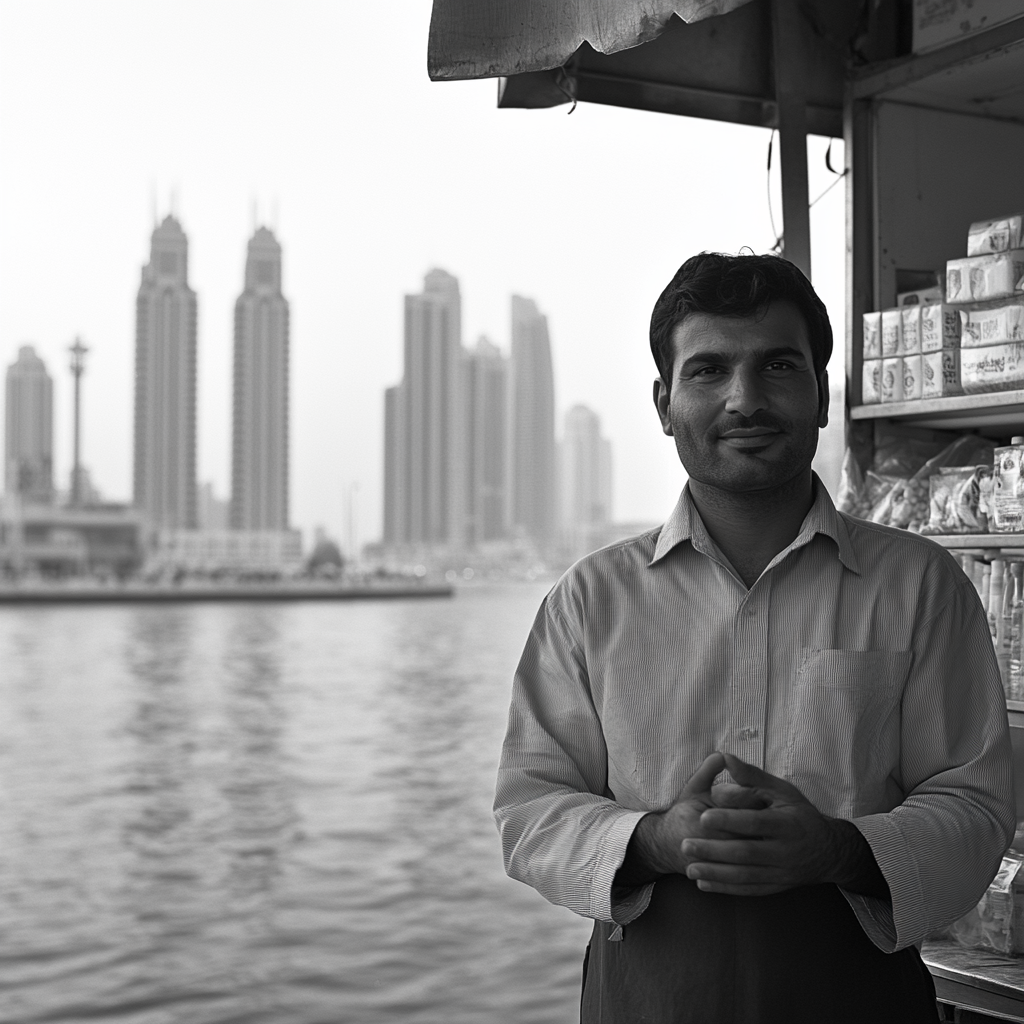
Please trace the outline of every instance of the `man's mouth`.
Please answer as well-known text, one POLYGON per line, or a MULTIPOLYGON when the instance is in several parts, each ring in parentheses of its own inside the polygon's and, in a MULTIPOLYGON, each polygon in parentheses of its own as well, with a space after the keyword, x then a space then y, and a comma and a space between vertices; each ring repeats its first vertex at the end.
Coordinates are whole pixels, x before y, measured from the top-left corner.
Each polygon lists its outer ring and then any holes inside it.
POLYGON ((734 428, 719 435, 719 440, 734 448, 743 450, 761 448, 765 447, 773 441, 779 435, 779 431, 762 427, 753 428, 734 428))

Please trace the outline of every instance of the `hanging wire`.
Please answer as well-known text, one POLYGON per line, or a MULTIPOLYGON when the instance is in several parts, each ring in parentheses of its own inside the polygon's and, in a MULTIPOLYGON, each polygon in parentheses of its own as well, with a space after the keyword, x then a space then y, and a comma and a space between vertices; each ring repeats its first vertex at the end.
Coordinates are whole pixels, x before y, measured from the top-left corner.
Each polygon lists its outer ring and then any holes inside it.
POLYGON ((577 82, 575 77, 568 69, 568 61, 558 68, 554 81, 556 86, 559 90, 572 104, 571 109, 566 113, 570 114, 575 111, 577 104, 577 82))
POLYGON ((775 242, 770 251, 777 254, 781 253, 783 248, 784 235, 778 232, 775 224, 772 207, 771 186, 771 172, 773 145, 776 129, 773 128, 770 135, 767 156, 767 196, 768 210, 772 232, 776 237, 775 242))
MULTIPOLYGON (((776 227, 773 214, 771 188, 771 171, 774 139, 777 129, 772 129, 770 136, 767 157, 767 198, 769 215, 772 231, 776 236, 776 240, 770 251, 776 253, 782 253, 784 242, 784 231, 779 233, 776 227)), ((830 139, 825 155, 825 163, 828 170, 837 177, 808 205, 808 209, 812 208, 848 174, 848 167, 838 172, 831 163, 831 149, 833 140, 830 139)))

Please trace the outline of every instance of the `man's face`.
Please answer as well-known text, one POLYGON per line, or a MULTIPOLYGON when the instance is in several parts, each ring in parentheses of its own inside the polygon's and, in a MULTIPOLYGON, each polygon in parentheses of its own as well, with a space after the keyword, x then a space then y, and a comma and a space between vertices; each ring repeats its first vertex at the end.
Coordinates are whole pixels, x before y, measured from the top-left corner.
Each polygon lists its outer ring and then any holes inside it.
POLYGON ((680 459, 691 479, 728 492, 760 491, 782 486, 808 469, 816 449, 818 429, 827 423, 828 387, 824 371, 819 382, 815 375, 806 325, 797 307, 786 301, 773 303, 760 320, 691 314, 673 331, 674 359, 670 392, 660 378, 655 382, 654 397, 665 434, 673 436, 680 459))

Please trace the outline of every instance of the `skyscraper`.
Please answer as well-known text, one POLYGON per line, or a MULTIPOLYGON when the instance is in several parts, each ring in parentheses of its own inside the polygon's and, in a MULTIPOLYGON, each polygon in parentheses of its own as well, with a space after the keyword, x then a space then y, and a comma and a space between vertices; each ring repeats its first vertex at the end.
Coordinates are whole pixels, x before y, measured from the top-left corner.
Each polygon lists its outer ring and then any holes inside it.
POLYGON ((178 221, 170 215, 152 232, 150 261, 143 269, 136 310, 136 361, 134 449, 134 502, 151 529, 192 529, 196 527, 196 357, 197 300, 187 281, 187 239, 178 221))
POLYGON ((387 391, 385 409, 385 538, 396 544, 460 546, 464 541, 465 502, 464 493, 464 441, 460 384, 462 351, 461 342, 461 302, 457 278, 437 268, 426 274, 423 293, 405 296, 404 341, 404 375, 401 385, 387 391))
POLYGON ((230 525, 233 529, 282 531, 288 529, 288 448, 289 306, 281 291, 282 249, 271 231, 261 226, 248 243, 244 288, 235 305, 232 474, 230 525))
POLYGON ((53 384, 45 365, 31 345, 20 346, 17 360, 7 368, 6 381, 5 485, 7 494, 19 493, 26 501, 48 503, 53 498, 53 384))
POLYGON ((611 444, 601 436, 600 418, 588 407, 577 404, 566 413, 560 463, 560 514, 563 542, 570 557, 578 557, 597 546, 600 530, 611 522, 611 444))
POLYGON ((513 525, 543 549, 551 542, 554 533, 555 505, 554 383, 547 320, 531 299, 513 295, 511 302, 511 356, 512 378, 512 494, 511 509, 513 525))
POLYGON ((466 539, 469 546, 505 538, 508 533, 507 510, 509 433, 508 428, 509 397, 508 392, 508 363, 502 352, 485 337, 480 337, 475 350, 465 353, 463 381, 466 483, 466 539))

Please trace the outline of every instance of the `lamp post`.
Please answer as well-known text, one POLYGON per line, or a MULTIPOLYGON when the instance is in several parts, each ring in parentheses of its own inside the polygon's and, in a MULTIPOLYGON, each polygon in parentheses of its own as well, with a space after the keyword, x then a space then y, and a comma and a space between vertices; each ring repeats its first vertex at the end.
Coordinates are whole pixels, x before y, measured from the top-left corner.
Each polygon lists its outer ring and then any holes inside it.
POLYGON ((81 505, 81 476, 80 443, 81 428, 80 421, 80 401, 81 379, 84 372, 85 355, 89 351, 80 338, 76 337, 74 345, 70 346, 71 360, 70 367, 74 380, 74 431, 73 464, 71 479, 71 490, 70 503, 73 508, 81 505))

